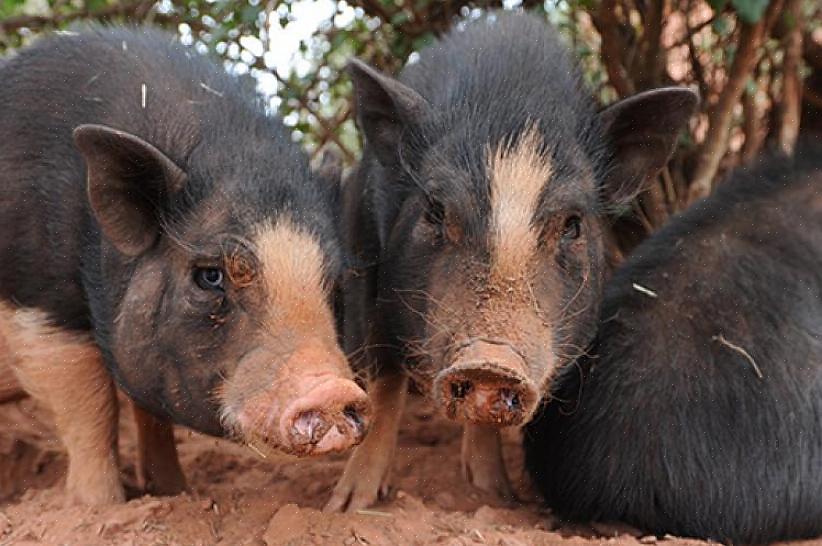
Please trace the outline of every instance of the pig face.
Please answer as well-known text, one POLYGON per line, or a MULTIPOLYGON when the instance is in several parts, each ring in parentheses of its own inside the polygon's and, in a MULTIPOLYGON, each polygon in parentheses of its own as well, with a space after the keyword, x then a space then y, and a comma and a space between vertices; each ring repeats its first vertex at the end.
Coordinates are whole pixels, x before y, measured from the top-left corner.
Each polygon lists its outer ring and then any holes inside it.
POLYGON ((299 191, 275 185, 264 189, 253 172, 246 178, 226 174, 216 191, 214 181, 206 181, 207 169, 184 171, 156 148, 136 136, 102 126, 82 126, 75 130, 75 142, 87 162, 89 203, 102 232, 102 297, 111 311, 107 344, 109 363, 120 385, 145 408, 211 435, 228 434, 259 449, 275 449, 300 455, 344 450, 362 440, 370 411, 365 394, 356 384, 337 343, 330 300, 331 287, 342 266, 333 230, 327 192, 310 177, 302 161, 290 157, 289 176, 301 178, 299 191))
POLYGON ((607 269, 604 240, 608 211, 625 204, 664 164, 672 150, 677 134, 695 108, 695 94, 683 89, 664 89, 638 95, 595 116, 593 112, 569 123, 578 133, 565 134, 548 119, 478 120, 455 119, 447 112, 440 112, 412 89, 357 62, 350 66, 356 89, 359 122, 379 166, 371 172, 391 219, 383 236, 384 258, 379 265, 380 318, 403 347, 409 369, 451 419, 487 424, 510 425, 526 422, 547 390, 554 371, 583 353, 594 332, 603 280, 607 269))

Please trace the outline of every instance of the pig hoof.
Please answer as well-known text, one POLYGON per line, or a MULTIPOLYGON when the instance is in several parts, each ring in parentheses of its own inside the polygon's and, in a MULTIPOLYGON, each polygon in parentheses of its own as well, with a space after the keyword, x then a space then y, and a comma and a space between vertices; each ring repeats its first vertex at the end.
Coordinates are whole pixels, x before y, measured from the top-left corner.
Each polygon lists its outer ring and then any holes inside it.
POLYGON ((333 492, 331 497, 324 508, 324 512, 345 512, 349 513, 372 506, 378 502, 387 498, 390 493, 390 485, 385 479, 375 487, 374 482, 367 477, 351 484, 344 476, 338 483, 333 492))
POLYGON ((357 449, 347 463, 345 471, 333 490, 331 497, 323 509, 327 512, 352 512, 372 506, 378 501, 386 499, 390 493, 390 459, 375 461, 367 456, 362 448, 369 446, 363 445, 357 449))
POLYGON ((83 486, 75 486, 67 485, 66 496, 66 505, 71 506, 79 505, 96 506, 103 506, 122 503, 126 500, 125 490, 118 477, 116 483, 98 484, 83 484, 83 486))

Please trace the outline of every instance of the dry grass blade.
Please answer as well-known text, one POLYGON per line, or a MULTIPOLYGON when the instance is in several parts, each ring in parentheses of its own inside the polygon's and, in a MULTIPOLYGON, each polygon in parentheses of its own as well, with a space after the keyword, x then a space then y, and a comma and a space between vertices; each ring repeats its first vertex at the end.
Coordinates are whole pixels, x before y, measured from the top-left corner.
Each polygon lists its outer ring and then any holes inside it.
POLYGON ((749 352, 744 349, 744 348, 729 341, 721 334, 712 337, 712 340, 716 341, 721 344, 738 353, 748 360, 757 376, 760 380, 764 377, 759 367, 749 352))

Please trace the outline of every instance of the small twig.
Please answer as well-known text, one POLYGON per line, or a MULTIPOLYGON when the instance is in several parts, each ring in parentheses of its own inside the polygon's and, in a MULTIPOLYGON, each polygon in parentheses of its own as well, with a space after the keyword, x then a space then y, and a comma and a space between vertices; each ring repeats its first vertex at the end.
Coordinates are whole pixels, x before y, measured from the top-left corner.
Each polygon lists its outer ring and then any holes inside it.
POLYGON ((393 514, 386 512, 364 509, 360 509, 356 511, 356 513, 362 515, 385 517, 393 517, 393 514))
POLYGON ((200 82, 200 87, 206 91, 218 97, 223 98, 224 94, 223 93, 212 88, 203 82, 200 82))
POLYGON ((264 459, 267 459, 267 456, 258 448, 252 444, 248 443, 250 444, 246 444, 246 446, 257 454, 264 459))
POLYGON ((764 377, 760 369, 751 355, 745 349, 740 346, 730 342, 721 334, 712 337, 712 340, 716 341, 723 345, 740 354, 747 359, 753 368, 755 373, 760 380, 764 377))
POLYGON ((658 294, 654 291, 643 286, 637 283, 632 283, 632 286, 635 290, 652 298, 657 298, 658 294))

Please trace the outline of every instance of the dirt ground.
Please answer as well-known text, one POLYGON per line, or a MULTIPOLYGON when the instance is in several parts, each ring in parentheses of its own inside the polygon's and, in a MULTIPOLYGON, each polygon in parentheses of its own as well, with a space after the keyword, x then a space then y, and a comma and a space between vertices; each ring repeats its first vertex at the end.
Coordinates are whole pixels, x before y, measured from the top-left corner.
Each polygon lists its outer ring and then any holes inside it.
MULTIPOLYGON (((538 506, 524 476, 516 436, 511 433, 506 446, 507 462, 524 502, 517 506, 506 506, 467 487, 459 473, 459 428, 433 415, 430 406, 414 396, 401 433, 394 483, 397 490, 392 500, 354 515, 325 514, 320 510, 344 464, 343 456, 307 460, 262 458, 249 449, 180 429, 177 433, 181 458, 192 492, 174 498, 141 497, 136 491, 127 504, 104 508, 64 507, 61 487, 67 459, 48 422, 48 416, 29 399, 0 406, 0 545, 55 544, 99 545, 104 544, 147 545, 312 545, 316 544, 369 545, 389 544, 494 545, 506 546, 555 544, 567 546, 661 544, 668 546, 701 545, 706 543, 666 537, 644 537, 630 529, 604 525, 588 526, 562 524, 538 506)), ((121 448, 123 476, 126 485, 134 483, 135 434, 128 410, 121 415, 121 448)), ((822 546, 822 540, 795 544, 822 546)))

